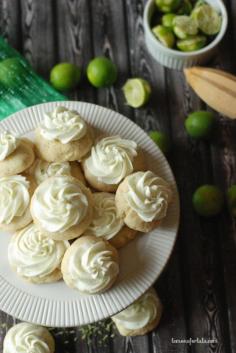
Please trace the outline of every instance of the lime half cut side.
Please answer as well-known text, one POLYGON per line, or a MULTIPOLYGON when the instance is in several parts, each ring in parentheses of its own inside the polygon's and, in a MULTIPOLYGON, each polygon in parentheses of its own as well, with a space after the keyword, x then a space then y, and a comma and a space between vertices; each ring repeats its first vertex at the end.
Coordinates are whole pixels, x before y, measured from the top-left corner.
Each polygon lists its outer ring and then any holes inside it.
POLYGON ((123 90, 127 104, 132 107, 134 108, 138 108, 144 105, 149 100, 151 92, 151 88, 149 83, 145 80, 140 78, 131 78, 133 79, 128 79, 123 87, 123 90))
POLYGON ((160 25, 158 25, 152 29, 152 31, 159 41, 165 46, 169 48, 173 48, 175 44, 175 38, 173 33, 171 29, 167 27, 160 25))
POLYGON ((202 32, 207 35, 215 35, 220 31, 222 23, 222 18, 218 11, 211 6, 207 4, 203 4, 203 5, 197 7, 192 13, 191 17, 196 21, 197 25, 202 32))
POLYGON ((185 52, 190 52, 199 50, 203 48, 207 43, 207 39, 205 36, 201 35, 197 36, 189 37, 189 38, 177 41, 177 48, 182 51, 185 52))
POLYGON ((186 39, 188 36, 193 35, 197 35, 198 31, 198 27, 197 23, 194 18, 189 17, 191 16, 181 15, 183 16, 176 16, 174 20, 173 19, 174 31, 175 35, 180 39, 186 39))

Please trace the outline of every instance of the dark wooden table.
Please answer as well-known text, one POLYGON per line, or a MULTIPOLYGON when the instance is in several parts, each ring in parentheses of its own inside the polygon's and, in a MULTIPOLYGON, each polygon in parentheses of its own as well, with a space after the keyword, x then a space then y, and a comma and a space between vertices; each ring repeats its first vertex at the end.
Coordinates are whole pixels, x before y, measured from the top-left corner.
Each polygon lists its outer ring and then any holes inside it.
MULTIPOLYGON (((235 223, 226 211, 215 219, 206 221, 199 218, 193 211, 191 205, 191 195, 197 186, 204 183, 216 183, 224 190, 236 180, 236 123, 217 115, 217 128, 215 134, 210 142, 196 142, 187 137, 183 124, 187 114, 193 110, 206 109, 204 105, 189 88, 184 79, 183 73, 166 69, 156 63, 148 54, 144 42, 142 16, 146 0, 0 0, 0 25, 1 31, 13 46, 26 56, 38 73, 47 78, 51 67, 57 62, 70 61, 82 66, 84 72, 88 62, 92 57, 103 54, 112 58, 119 68, 119 79, 115 87, 97 90, 93 89, 84 79, 77 90, 70 95, 72 99, 98 103, 123 113, 147 131, 154 129, 160 129, 168 133, 172 141, 172 151, 169 156, 169 161, 176 177, 181 197, 182 216, 178 240, 170 261, 156 285, 165 307, 165 311, 160 326, 152 333, 146 336, 134 338, 123 338, 118 335, 108 340, 108 344, 99 345, 95 339, 90 346, 81 339, 80 329, 53 329, 57 344, 57 353, 111 352, 115 353, 132 352, 139 353, 236 352, 236 255, 235 246, 236 236, 235 223), (136 76, 144 77, 151 83, 153 90, 152 101, 144 109, 134 110, 125 105, 121 87, 127 78, 136 76), (210 344, 172 344, 172 339, 198 339, 211 340, 210 344)), ((210 65, 236 73, 236 0, 225 0, 230 19, 229 29, 217 56, 210 65)), ((4 313, 0 313, 1 343, 6 331, 15 321, 4 313)))

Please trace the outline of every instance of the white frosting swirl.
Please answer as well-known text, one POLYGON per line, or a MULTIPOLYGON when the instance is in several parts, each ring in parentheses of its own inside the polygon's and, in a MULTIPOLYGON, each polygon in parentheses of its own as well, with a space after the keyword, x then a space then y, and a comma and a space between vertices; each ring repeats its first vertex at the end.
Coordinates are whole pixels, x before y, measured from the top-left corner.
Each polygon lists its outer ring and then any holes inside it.
POLYGON ((68 162, 55 162, 51 163, 41 160, 37 160, 34 165, 34 177, 37 183, 38 184, 42 183, 42 182, 50 177, 55 176, 61 176, 59 175, 70 176, 71 174, 71 170, 70 163, 68 162))
POLYGON ((53 345, 53 339, 52 337, 46 328, 27 323, 21 323, 14 326, 8 331, 4 341, 3 353, 53 353, 50 348, 50 344, 53 345))
POLYGON ((98 178, 99 181, 108 184, 117 184, 125 177, 133 172, 133 160, 136 155, 137 157, 137 145, 134 141, 120 138, 119 136, 112 136, 101 139, 91 150, 91 155, 85 160, 85 164, 87 168, 91 174, 98 178))
POLYGON ((115 202, 115 195, 110 193, 101 192, 101 193, 93 193, 94 199, 94 214, 92 222, 87 230, 86 230, 85 234, 93 235, 104 238, 108 240, 114 237, 121 229, 124 225, 123 220, 117 216, 117 212, 115 202))
POLYGON ((24 214, 26 210, 29 205, 30 199, 29 190, 29 183, 26 178, 20 175, 14 175, 16 176, 4 177, 0 177, 0 224, 10 224, 14 217, 20 217, 24 214))
POLYGON ((13 152, 15 151, 19 144, 19 141, 17 137, 5 131, 5 132, 0 133, 0 161, 2 161, 13 152))
POLYGON ((33 224, 31 224, 16 234, 12 237, 8 247, 8 257, 10 265, 15 268, 17 273, 21 276, 29 278, 39 277, 43 278, 49 275, 58 269, 60 269, 61 262, 65 252, 69 245, 69 241, 55 241, 49 238, 33 224))
POLYGON ((167 182, 150 171, 144 172, 137 172, 132 175, 128 176, 127 180, 128 184, 128 191, 125 196, 130 207, 137 213, 140 218, 146 222, 150 222, 154 220, 160 220, 166 216, 168 205, 172 197, 172 193, 170 188, 167 182))
POLYGON ((79 224, 85 217, 88 209, 88 202, 87 198, 76 181, 71 180, 71 178, 66 176, 55 176, 44 182, 38 186, 34 194, 31 205, 33 214, 40 224, 42 228, 46 231, 54 233, 55 232, 63 232, 72 227, 79 224))
POLYGON ((157 315, 161 316, 162 309, 162 305, 154 290, 152 289, 143 295, 136 301, 127 308, 121 312, 114 316, 112 318, 116 324, 121 326, 127 330, 137 330, 141 329, 145 327, 150 323, 151 323, 156 319, 157 315))
POLYGON ((119 272, 119 264, 114 257, 112 252, 104 241, 94 238, 94 240, 89 240, 78 245, 75 243, 73 251, 68 259, 67 271, 70 278, 70 281, 73 285, 73 287, 84 293, 93 294, 104 291, 117 276, 119 272))
POLYGON ((40 126, 40 132, 43 137, 48 140, 59 140, 63 144, 73 141, 81 139, 85 135, 87 131, 87 126, 85 122, 81 117, 76 111, 72 111, 64 107, 56 107, 54 111, 45 114, 44 119, 40 126))

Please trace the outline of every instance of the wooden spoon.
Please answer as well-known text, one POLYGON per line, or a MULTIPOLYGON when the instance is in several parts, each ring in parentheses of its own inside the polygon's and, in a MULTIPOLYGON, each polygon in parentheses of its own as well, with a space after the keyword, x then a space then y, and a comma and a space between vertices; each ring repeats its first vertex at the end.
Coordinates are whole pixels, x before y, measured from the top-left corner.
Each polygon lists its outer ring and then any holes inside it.
POLYGON ((218 112, 232 119, 236 119, 236 77, 226 72, 219 70, 209 68, 201 67, 193 67, 184 70, 185 75, 186 79, 189 84, 200 98, 211 107, 218 112))

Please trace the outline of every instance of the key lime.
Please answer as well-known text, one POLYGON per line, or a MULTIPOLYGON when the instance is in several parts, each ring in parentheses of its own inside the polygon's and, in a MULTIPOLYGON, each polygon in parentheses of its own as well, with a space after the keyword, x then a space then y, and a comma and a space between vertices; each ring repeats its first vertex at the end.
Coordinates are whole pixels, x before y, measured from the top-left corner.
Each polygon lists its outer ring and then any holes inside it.
POLYGON ((227 201, 229 209, 231 213, 235 218, 236 216, 236 185, 232 185, 227 191, 227 201))
POLYGON ((172 13, 168 13, 162 16, 162 25, 165 27, 172 29, 173 27, 173 21, 176 16, 176 14, 172 13))
POLYGON ((190 114, 189 115, 185 121, 185 127, 187 132, 191 137, 196 138, 196 139, 209 137, 213 129, 215 121, 214 116, 211 112, 205 111, 197 111, 190 114))
POLYGON ((184 15, 180 16, 176 16, 173 22, 173 27, 175 35, 180 39, 185 39, 193 35, 197 35, 198 31, 198 29, 197 22, 192 18, 189 16, 184 15))
POLYGON ((170 149, 170 141, 167 135, 165 133, 155 130, 157 131, 151 131, 149 134, 150 138, 152 139, 165 155, 167 155, 170 149))
POLYGON ((149 100, 151 92, 151 88, 149 83, 145 80, 140 78, 131 78, 133 79, 128 79, 122 89, 127 103, 130 106, 134 108, 138 108, 144 105, 149 100))
POLYGON ((175 38, 173 33, 171 29, 167 27, 161 26, 163 25, 158 25, 152 29, 152 31, 159 41, 165 46, 169 48, 173 48, 175 44, 175 38))
POLYGON ((54 66, 51 71, 50 74, 50 81, 53 87, 58 90, 61 91, 66 91, 70 90, 74 88, 78 85, 81 76, 81 72, 80 68, 75 65, 71 63, 63 62, 65 63, 60 63, 54 66))
POLYGON ((5 59, 0 62, 0 82, 4 84, 6 88, 7 87, 14 87, 19 85, 19 80, 23 78, 26 73, 26 70, 24 66, 19 59, 19 58, 15 57, 13 58, 9 58, 5 59))
POLYGON ((201 49, 205 46, 207 42, 207 38, 206 37, 202 35, 198 35, 198 36, 189 37, 189 38, 181 40, 178 40, 176 44, 178 49, 184 52, 189 52, 196 51, 201 49))
POLYGON ((223 207, 224 203, 224 199, 222 191, 216 186, 214 185, 204 185, 200 187, 194 192, 192 200, 195 211, 200 215, 205 217, 209 217, 214 216, 220 213, 223 207))
POLYGON ((195 9, 200 6, 204 5, 207 3, 203 0, 199 0, 195 2, 197 3, 194 4, 194 9, 195 9))
POLYGON ((178 15, 190 15, 190 14, 192 10, 192 5, 190 1, 191 0, 183 0, 182 3, 177 12, 178 15))
POLYGON ((221 15, 211 6, 207 4, 202 4, 204 5, 200 5, 194 9, 191 15, 191 16, 196 22, 198 27, 204 34, 209 35, 215 35, 219 32, 221 28, 222 20, 221 15))
POLYGON ((116 81, 117 77, 117 68, 115 64, 109 59, 105 57, 97 57, 90 61, 90 62, 87 68, 87 76, 90 83, 94 86, 98 88, 103 87, 110 86, 116 81))
POLYGON ((178 8, 181 3, 182 0, 155 0, 156 5, 159 11, 166 13, 174 11, 178 8))

